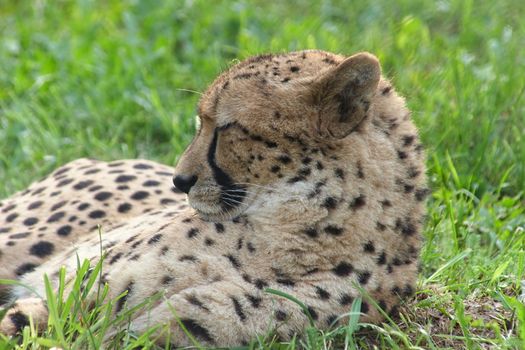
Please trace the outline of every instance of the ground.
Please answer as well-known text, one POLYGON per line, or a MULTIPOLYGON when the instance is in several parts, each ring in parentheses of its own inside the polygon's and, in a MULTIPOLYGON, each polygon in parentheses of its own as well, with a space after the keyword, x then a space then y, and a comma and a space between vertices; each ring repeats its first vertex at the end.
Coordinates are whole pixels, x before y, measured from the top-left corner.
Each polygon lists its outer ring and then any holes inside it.
MULTIPOLYGON (((361 325, 356 335, 351 325, 322 335, 314 331, 283 349, 301 343, 306 349, 341 348, 345 341, 370 347, 373 343, 392 348, 422 347, 427 348, 521 348, 523 343, 524 310, 518 299, 525 264, 523 256, 525 215, 521 193, 525 184, 523 128, 524 56, 522 48, 524 7, 521 2, 509 0, 493 3, 414 1, 378 1, 349 6, 338 2, 325 2, 270 5, 262 3, 255 6, 242 2, 212 8, 208 2, 150 4, 129 2, 36 3, 2 2, 0 14, 1 45, 0 56, 0 191, 4 198, 67 161, 84 156, 108 160, 120 158, 148 158, 172 165, 191 138, 195 103, 199 93, 229 61, 262 52, 314 48, 345 53, 367 50, 379 56, 385 71, 408 101, 429 151, 428 167, 433 191, 425 233, 418 298, 406 306, 405 318, 374 329, 361 325)), ((93 331, 93 337, 77 335, 91 323, 77 317, 39 337, 26 333, 25 341, 43 344, 97 344, 103 336, 104 326, 93 331)), ((146 339, 129 337, 115 348, 129 348, 138 344, 152 344, 146 339)), ((271 335, 260 343, 271 346, 271 335)), ((58 311, 56 320, 65 320, 58 311)))

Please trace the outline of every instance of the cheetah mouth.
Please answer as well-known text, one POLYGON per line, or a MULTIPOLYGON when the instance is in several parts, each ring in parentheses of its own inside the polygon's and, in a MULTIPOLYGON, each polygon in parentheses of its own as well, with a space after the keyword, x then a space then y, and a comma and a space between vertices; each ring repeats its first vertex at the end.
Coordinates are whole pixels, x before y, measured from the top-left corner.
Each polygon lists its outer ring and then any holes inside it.
POLYGON ((236 184, 229 186, 221 186, 219 191, 215 191, 214 195, 210 195, 209 191, 205 191, 207 194, 195 192, 189 194, 188 199, 189 205, 203 218, 210 221, 222 221, 234 219, 245 212, 253 201, 253 199, 246 187, 246 186, 236 184))

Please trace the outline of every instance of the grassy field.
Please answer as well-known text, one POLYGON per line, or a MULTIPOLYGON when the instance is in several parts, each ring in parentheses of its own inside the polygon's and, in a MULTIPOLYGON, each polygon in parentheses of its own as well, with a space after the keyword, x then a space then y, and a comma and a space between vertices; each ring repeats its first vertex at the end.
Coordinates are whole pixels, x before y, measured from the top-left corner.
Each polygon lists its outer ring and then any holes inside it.
MULTIPOLYGON (((270 337, 256 340, 248 348, 292 349, 298 347, 309 349, 373 348, 398 349, 525 349, 525 306, 520 302, 521 282, 525 277, 525 209, 523 191, 525 184, 525 2, 517 0, 484 1, 458 0, 338 1, 271 2, 267 1, 118 1, 0 0, 0 197, 9 196, 68 160, 86 156, 104 160, 143 157, 173 164, 192 137, 194 109, 199 93, 219 72, 237 60, 259 53, 314 48, 349 54, 363 49, 375 53, 381 60, 384 72, 407 99, 428 151, 429 178, 432 190, 422 258, 422 269, 417 297, 405 306, 402 319, 377 326, 354 324, 325 333, 313 329, 290 344, 274 343, 270 337)), ((59 332, 55 326, 41 337, 26 331, 21 349, 45 348, 53 345, 83 349, 98 343, 85 336, 87 326, 72 319, 59 332)), ((127 337, 116 348, 152 347, 150 339, 127 337)), ((0 348, 14 349, 17 343, 0 338, 0 348)), ((93 339, 102 339, 102 332, 93 334, 93 339)))

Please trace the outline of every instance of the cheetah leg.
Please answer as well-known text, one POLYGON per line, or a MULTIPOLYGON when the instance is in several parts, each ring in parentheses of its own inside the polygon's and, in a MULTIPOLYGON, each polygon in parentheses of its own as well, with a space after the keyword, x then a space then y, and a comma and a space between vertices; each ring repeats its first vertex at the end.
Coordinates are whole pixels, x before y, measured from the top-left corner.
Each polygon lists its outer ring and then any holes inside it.
POLYGON ((9 309, 0 323, 0 333, 11 336, 21 332, 24 327, 29 324, 30 317, 39 332, 43 331, 47 326, 48 314, 48 310, 45 301, 39 298, 27 298, 16 301, 14 305, 9 309))
POLYGON ((169 328, 171 345, 180 346, 194 345, 177 322, 177 318, 201 345, 214 346, 231 346, 248 343, 256 335, 263 335, 275 328, 278 335, 287 339, 290 333, 299 331, 307 325, 308 319, 300 310, 298 306, 281 298, 275 298, 260 291, 223 281, 213 283, 213 284, 186 289, 168 298, 161 304, 133 320, 131 326, 131 330, 141 333, 154 325, 167 324, 169 328))

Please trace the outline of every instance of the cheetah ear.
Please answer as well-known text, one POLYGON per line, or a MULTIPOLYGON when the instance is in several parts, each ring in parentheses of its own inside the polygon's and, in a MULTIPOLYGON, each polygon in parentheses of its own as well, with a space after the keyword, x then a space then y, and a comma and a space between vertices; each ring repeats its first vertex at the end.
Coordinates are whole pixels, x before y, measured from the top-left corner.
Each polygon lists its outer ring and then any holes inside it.
POLYGON ((373 97, 375 93, 380 79, 381 71, 378 59, 372 54, 364 52, 353 55, 335 67, 321 74, 314 83, 313 94, 314 102, 319 111, 315 125, 319 136, 330 136, 340 139, 345 137, 357 128, 366 117, 373 97))

